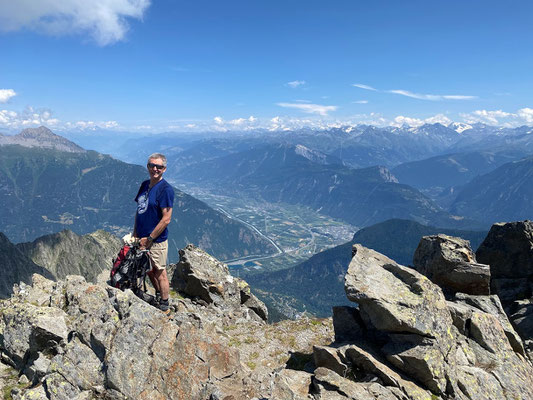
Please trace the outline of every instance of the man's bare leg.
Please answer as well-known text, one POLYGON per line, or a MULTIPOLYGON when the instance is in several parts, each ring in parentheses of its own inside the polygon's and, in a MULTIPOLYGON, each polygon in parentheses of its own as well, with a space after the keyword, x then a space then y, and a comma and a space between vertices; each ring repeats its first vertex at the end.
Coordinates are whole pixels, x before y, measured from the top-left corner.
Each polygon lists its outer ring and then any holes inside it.
POLYGON ((154 269, 153 269, 149 271, 148 270, 147 274, 156 292, 157 294, 157 292, 161 293, 159 282, 155 277, 154 274, 154 269))
POLYGON ((150 271, 153 275, 153 276, 155 282, 154 286, 161 294, 161 300, 168 300, 169 296, 169 283, 167 274, 166 269, 154 269, 150 271))

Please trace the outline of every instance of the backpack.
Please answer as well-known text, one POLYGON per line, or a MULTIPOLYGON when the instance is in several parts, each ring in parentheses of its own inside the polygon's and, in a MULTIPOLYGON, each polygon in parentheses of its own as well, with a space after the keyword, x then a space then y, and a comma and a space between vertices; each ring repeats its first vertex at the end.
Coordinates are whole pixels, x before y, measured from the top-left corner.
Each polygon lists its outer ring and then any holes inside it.
POLYGON ((146 290, 145 280, 146 274, 151 268, 148 256, 148 250, 142 250, 137 246, 132 246, 124 245, 119 252, 116 259, 113 262, 113 266, 110 275, 110 285, 122 290, 131 289, 137 296, 142 297, 146 290))

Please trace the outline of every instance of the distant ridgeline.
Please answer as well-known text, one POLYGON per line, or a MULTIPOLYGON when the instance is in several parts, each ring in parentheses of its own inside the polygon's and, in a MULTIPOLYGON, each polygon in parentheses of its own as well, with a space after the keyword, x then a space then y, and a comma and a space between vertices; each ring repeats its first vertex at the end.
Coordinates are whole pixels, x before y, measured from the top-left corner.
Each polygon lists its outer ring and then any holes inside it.
POLYGON ((398 183, 397 179, 384 167, 377 166, 360 169, 352 169, 343 165, 339 159, 325 155, 300 145, 271 144, 191 165, 177 173, 178 179, 193 182, 199 185, 209 185, 227 193, 241 191, 255 194, 270 202, 282 202, 307 206, 324 214, 344 220, 356 226, 367 226, 393 218, 411 219, 423 224, 460 229, 475 227, 481 229, 482 225, 470 219, 452 216, 416 189, 410 186, 398 183))
MULTIPOLYGON (((0 200, 3 206, 0 215, 0 228, 12 242, 30 241, 40 236, 60 231, 67 228, 79 234, 83 234, 101 229, 120 235, 132 231, 135 211, 134 198, 141 182, 148 178, 146 170, 139 166, 125 163, 93 151, 86 151, 43 127, 36 129, 29 129, 12 137, 0 136, 0 200), (55 143, 60 150, 54 148, 55 143)), ((215 211, 204 203, 175 188, 176 194, 169 239, 169 255, 171 263, 177 259, 177 250, 189 243, 194 243, 222 260, 257 254, 267 254, 275 251, 272 245, 247 227, 215 211)))
POLYGON ((451 236, 461 237, 470 241, 472 248, 476 249, 488 232, 466 231, 440 228, 422 225, 413 221, 393 219, 362 229, 356 233, 351 241, 316 254, 306 261, 288 269, 267 273, 245 276, 245 278, 252 286, 274 294, 268 298, 284 297, 288 296, 298 300, 295 304, 304 304, 305 310, 315 315, 324 317, 330 315, 332 306, 342 304, 349 304, 343 292, 344 278, 352 256, 352 245, 358 243, 375 250, 403 265, 412 265, 412 258, 422 236, 431 235, 442 233, 451 236))

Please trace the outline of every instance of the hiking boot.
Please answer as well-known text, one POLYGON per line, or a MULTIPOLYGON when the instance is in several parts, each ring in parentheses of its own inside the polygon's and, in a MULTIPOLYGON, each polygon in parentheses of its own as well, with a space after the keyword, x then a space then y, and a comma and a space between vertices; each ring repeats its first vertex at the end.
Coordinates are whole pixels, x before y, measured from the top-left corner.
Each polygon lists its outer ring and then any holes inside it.
POLYGON ((169 300, 168 299, 164 300, 162 298, 159 302, 159 306, 158 307, 161 311, 167 315, 170 314, 169 304, 169 300))
POLYGON ((147 293, 142 291, 139 291, 135 294, 137 294, 137 296, 149 304, 153 305, 154 301, 154 297, 147 293))

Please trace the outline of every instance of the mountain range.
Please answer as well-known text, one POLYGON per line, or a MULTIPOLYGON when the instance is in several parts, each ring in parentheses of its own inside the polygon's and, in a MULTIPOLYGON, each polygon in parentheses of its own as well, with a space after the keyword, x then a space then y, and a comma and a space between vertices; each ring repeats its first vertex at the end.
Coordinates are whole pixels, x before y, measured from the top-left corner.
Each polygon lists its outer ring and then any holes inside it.
POLYGON ((517 221, 527 219, 533 219, 533 157, 528 157, 517 161, 506 163, 493 171, 475 178, 459 192, 450 209, 453 212, 490 223, 505 221, 517 221))
MULTIPOLYGON (((45 234, 54 233, 67 228, 79 234, 83 234, 100 229, 119 235, 132 231, 135 208, 134 198, 140 183, 148 177, 146 170, 139 166, 125 163, 94 151, 63 151, 48 145, 44 147, 26 147, 18 143, 0 145, 0 199, 4 206, 0 215, 0 225, 4 233, 14 242, 30 241, 45 234)), ((194 243, 223 259, 230 259, 253 254, 266 254, 276 251, 270 242, 246 226, 212 209, 206 204, 175 188, 175 201, 169 239, 169 256, 171 261, 177 258, 177 251, 188 243, 194 243)), ((64 149, 64 139, 43 128, 39 130, 23 131, 19 136, 39 142, 52 143, 58 142, 58 148, 64 149)))
POLYGON ((473 221, 450 215, 428 198, 411 186, 400 184, 387 168, 378 166, 359 169, 354 169, 343 165, 339 159, 308 148, 302 145, 273 144, 265 145, 241 152, 190 165, 174 175, 177 179, 215 188, 229 195, 245 192, 262 197, 265 201, 305 205, 323 214, 344 220, 356 226, 366 226, 392 218, 407 218, 426 224, 450 227, 480 226, 473 221))

